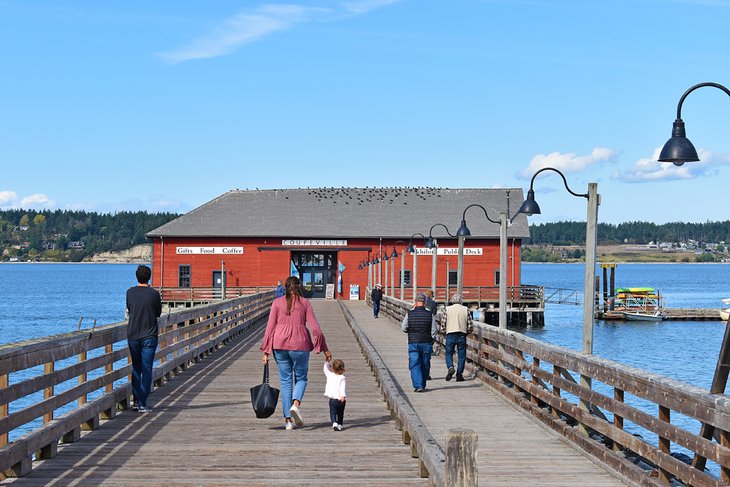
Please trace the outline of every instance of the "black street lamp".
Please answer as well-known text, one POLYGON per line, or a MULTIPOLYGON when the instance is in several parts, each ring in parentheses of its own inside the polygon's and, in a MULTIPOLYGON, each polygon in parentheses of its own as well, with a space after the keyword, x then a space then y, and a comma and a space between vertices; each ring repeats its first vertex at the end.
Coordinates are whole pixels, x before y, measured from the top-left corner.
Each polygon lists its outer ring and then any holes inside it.
POLYGON ((420 236, 425 242, 426 238, 422 233, 415 233, 409 237, 409 242, 406 251, 412 254, 413 258, 413 268, 412 285, 413 295, 412 297, 414 304, 416 299, 417 293, 417 252, 413 244, 413 237, 420 236))
MULTIPOLYGON (((403 280, 404 272, 404 254, 402 251, 401 255, 400 278, 400 299, 403 300, 404 298, 404 278, 403 280)), ((399 255, 396 249, 396 245, 399 243, 405 244, 405 242, 401 240, 397 240, 397 241, 393 243, 393 249, 390 258, 393 259, 397 258, 399 255)), ((394 270, 395 266, 393 262, 391 265, 391 290, 394 289, 394 270)))
MULTIPOLYGON (((554 171, 560 175, 568 192, 573 196, 586 198, 588 202, 587 207, 586 246, 584 289, 583 323, 582 354, 593 354, 594 301, 594 296, 597 236, 597 224, 598 206, 600 202, 596 183, 588 183, 588 193, 582 194, 576 193, 569 188, 566 178, 562 172, 552 167, 547 167, 539 170, 532 176, 527 197, 518 211, 529 216, 541 213, 539 206, 535 200, 533 186, 536 176, 545 171, 554 171)), ((592 381, 589 376, 581 375, 581 386, 592 389, 592 381)), ((591 406, 589 402, 581 399, 580 408, 584 411, 590 411, 591 406)), ((587 434, 587 427, 581 423, 581 430, 587 434)))
POLYGON ((426 242, 425 247, 432 250, 432 291, 434 294, 434 299, 436 295, 436 283, 437 261, 438 247, 437 243, 433 238, 432 233, 433 229, 439 226, 443 227, 448 235, 451 237, 456 237, 455 235, 451 234, 447 226, 442 223, 437 223, 432 225, 429 231, 429 236, 426 242))
POLYGON ((730 97, 730 90, 724 86, 717 83, 706 82, 697 84, 689 88, 680 98, 677 108, 677 115, 673 124, 672 135, 662 148, 658 161, 661 162, 671 162, 677 166, 681 166, 686 162, 694 162, 699 161, 696 149, 686 136, 685 125, 681 117, 681 110, 685 99, 690 93, 699 88, 707 86, 717 88, 723 91, 730 97))
POLYGON ((495 223, 500 225, 500 261, 499 266, 500 270, 499 291, 499 328, 507 328, 507 239, 507 228, 509 220, 507 216, 506 212, 500 212, 500 218, 498 221, 490 218, 485 207, 478 204, 471 204, 464 209, 460 226, 456 233, 459 238, 459 248, 458 293, 461 294, 463 287, 463 256, 464 238, 471 235, 465 219, 467 210, 473 207, 477 207, 483 210, 485 218, 490 222, 495 223))
POLYGON ((582 352, 586 354, 593 354, 594 296, 596 255, 597 229, 597 216, 599 201, 596 183, 589 183, 587 193, 583 194, 577 193, 571 190, 563 173, 557 169, 550 167, 546 167, 537 171, 532 177, 526 199, 519 208, 518 213, 523 213, 528 216, 541 213, 540 207, 535 200, 535 194, 533 188, 535 177, 545 171, 553 171, 560 175, 567 191, 573 196, 586 198, 588 202, 586 237, 586 249, 583 318, 583 335, 582 352))
MULTIPOLYGON (((677 166, 681 166, 686 162, 695 162, 700 160, 693 145, 686 137, 684 123, 681 117, 681 108, 686 97, 696 89, 707 86, 718 88, 730 96, 730 90, 722 85, 710 82, 696 84, 691 87, 681 96, 677 108, 677 116, 672 128, 672 136, 663 147, 658 162, 671 162, 677 166)), ((724 394, 730 372, 730 333, 730 324, 726 324, 726 328, 720 350, 709 394, 724 394)), ((702 423, 700 434, 704 439, 711 440, 714 434, 715 428, 712 424, 702 423)), ((695 452, 692 462, 692 466, 700 470, 704 470, 706 463, 706 458, 695 452)))

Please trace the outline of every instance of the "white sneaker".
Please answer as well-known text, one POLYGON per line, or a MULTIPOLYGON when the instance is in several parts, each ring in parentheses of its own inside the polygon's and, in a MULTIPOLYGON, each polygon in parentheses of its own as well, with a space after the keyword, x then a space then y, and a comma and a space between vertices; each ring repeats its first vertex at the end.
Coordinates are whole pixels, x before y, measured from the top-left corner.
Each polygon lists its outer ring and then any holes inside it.
POLYGON ((292 422, 287 421, 285 424, 285 430, 290 431, 288 430, 293 430, 294 426, 292 422))
POLYGON ((302 416, 297 406, 293 405, 290 409, 291 416, 297 426, 301 427, 303 425, 303 421, 302 416))
POLYGON ((341 424, 337 424, 337 431, 341 431, 343 430, 343 426, 341 424))
POLYGON ((339 427, 338 423, 334 422, 332 424, 332 429, 335 431, 339 430, 338 429, 338 425, 339 427))

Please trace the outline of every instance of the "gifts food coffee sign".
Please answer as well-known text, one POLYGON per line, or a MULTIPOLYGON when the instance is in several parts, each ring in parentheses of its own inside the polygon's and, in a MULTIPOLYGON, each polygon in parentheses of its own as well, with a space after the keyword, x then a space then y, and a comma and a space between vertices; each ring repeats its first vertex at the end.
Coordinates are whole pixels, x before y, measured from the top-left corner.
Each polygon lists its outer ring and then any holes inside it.
POLYGON ((199 247, 177 247, 175 252, 179 255, 197 255, 201 254, 206 255, 239 255, 244 253, 243 247, 228 247, 206 246, 199 247))

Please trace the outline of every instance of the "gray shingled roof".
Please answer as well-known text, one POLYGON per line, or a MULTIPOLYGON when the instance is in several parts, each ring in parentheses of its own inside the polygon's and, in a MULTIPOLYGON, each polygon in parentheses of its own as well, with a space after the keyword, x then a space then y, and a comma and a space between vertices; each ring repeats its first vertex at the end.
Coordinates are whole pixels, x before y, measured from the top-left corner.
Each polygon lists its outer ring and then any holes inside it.
MULTIPOLYGON (((454 235, 460 224, 463 211, 469 204, 478 203, 488 209, 490 218, 499 220, 499 211, 506 209, 508 193, 510 214, 514 214, 523 201, 523 189, 368 188, 316 188, 310 189, 232 190, 176 219, 149 232, 147 237, 280 237, 303 238, 351 238, 374 237, 406 239, 416 233, 427 234, 434 223, 444 223, 454 235)), ((467 223, 472 235, 494 238, 499 237, 499 225, 488 222, 480 208, 471 208, 467 214, 467 223)), ((510 238, 529 238, 529 230, 526 215, 519 215, 508 229, 510 238)), ((433 235, 441 237, 447 235, 440 226, 433 229, 433 235)))

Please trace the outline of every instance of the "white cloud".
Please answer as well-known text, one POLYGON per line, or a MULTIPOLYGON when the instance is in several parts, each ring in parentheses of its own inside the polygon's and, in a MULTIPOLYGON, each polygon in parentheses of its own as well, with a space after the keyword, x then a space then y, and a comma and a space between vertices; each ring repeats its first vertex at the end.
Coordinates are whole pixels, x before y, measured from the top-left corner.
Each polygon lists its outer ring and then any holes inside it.
POLYGON ((45 194, 40 193, 36 193, 25 197, 21 199, 19 207, 24 208, 47 208, 55 206, 56 202, 52 200, 45 194))
POLYGON ((17 195, 14 191, 4 190, 0 192, 0 207, 12 206, 17 199, 17 195))
POLYGON ((308 20, 318 14, 327 13, 329 10, 295 5, 262 5, 249 12, 237 14, 223 22, 213 33, 196 39, 186 46, 172 51, 160 54, 159 57, 171 63, 178 63, 196 59, 201 59, 222 56, 230 53, 242 46, 274 32, 286 30, 297 24, 308 20))
POLYGON ((617 155, 616 151, 611 149, 598 147, 593 149, 590 154, 579 156, 574 153, 561 154, 560 152, 555 152, 548 154, 539 154, 533 157, 527 168, 516 176, 526 179, 532 177, 537 171, 546 167, 552 167, 566 173, 580 172, 590 166, 600 163, 614 160, 617 155))
POLYGON ((700 148, 698 154, 700 162, 688 162, 681 166, 676 166, 672 163, 657 161, 661 148, 657 146, 651 158, 638 159, 630 170, 622 172, 616 172, 612 175, 612 179, 620 180, 624 182, 633 183, 649 182, 653 181, 687 179, 692 179, 703 176, 710 176, 716 174, 718 166, 730 164, 730 157, 718 155, 700 148))
POLYGON ((397 3, 403 0, 354 0, 340 3, 336 8, 321 8, 290 4, 264 4, 247 11, 236 14, 224 21, 210 33, 194 40, 180 48, 158 54, 158 57, 170 63, 179 63, 199 59, 218 57, 235 52, 238 48, 271 34, 288 30, 298 24, 315 21, 331 21, 362 14, 397 3))

